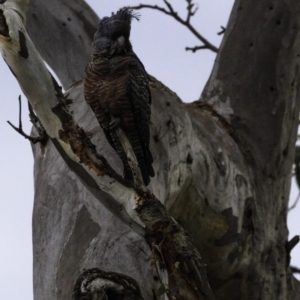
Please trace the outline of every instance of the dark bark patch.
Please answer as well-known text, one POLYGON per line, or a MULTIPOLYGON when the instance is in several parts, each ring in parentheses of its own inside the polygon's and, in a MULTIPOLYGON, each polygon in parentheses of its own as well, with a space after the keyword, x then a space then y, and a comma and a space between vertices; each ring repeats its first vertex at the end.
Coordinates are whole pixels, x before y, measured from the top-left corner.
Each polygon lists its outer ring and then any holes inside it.
POLYGON ((193 158, 191 154, 189 153, 188 153, 186 161, 187 164, 190 165, 192 164, 194 159, 193 158))
POLYGON ((228 228, 226 233, 219 239, 215 241, 215 245, 220 247, 228 245, 234 242, 239 242, 240 240, 240 235, 238 232, 238 219, 237 217, 233 215, 232 208, 228 208, 223 211, 222 214, 225 218, 227 222, 228 228))
POLYGON ((3 13, 3 10, 0 10, 0 35, 2 35, 6 37, 9 37, 9 32, 5 17, 3 13))
POLYGON ((242 228, 242 235, 246 238, 248 235, 253 233, 254 232, 253 217, 253 201, 254 201, 253 197, 248 197, 245 201, 245 205, 244 210, 242 228))
POLYGON ((179 187, 181 183, 181 176, 179 176, 177 184, 178 184, 179 187))
POLYGON ((20 56, 26 59, 29 57, 28 49, 26 45, 26 39, 24 33, 22 31, 18 31, 19 35, 19 39, 20 51, 18 52, 20 56))
POLYGON ((269 88, 271 92, 273 92, 277 90, 272 86, 269 87, 269 88))
POLYGON ((288 144, 283 151, 282 154, 284 158, 287 157, 289 150, 288 144))
POLYGON ((37 21, 38 19, 37 15, 34 13, 32 13, 32 15, 33 19, 37 21))

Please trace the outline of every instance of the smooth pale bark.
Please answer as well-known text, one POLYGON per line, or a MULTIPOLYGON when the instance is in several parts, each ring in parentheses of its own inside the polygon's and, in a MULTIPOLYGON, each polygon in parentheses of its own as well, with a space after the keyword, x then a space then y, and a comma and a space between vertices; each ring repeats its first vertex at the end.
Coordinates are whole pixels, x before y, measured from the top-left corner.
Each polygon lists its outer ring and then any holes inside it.
MULTIPOLYGON (((242 0, 235 3, 223 42, 212 73, 201 98, 201 102, 185 105, 171 91, 155 80, 150 88, 153 96, 151 139, 156 175, 151 182, 150 189, 166 206, 175 218, 190 232, 207 266, 209 280, 216 299, 299 299, 299 283, 292 277, 289 267, 289 254, 286 250, 287 232, 286 225, 287 205, 299 109, 298 89, 299 75, 299 36, 300 2, 278 0, 272 4, 265 0, 255 4, 242 0)), ((142 289, 145 299, 152 299, 152 291, 158 287, 154 271, 150 266, 150 253, 143 239, 122 223, 95 200, 63 163, 54 147, 49 142, 44 149, 38 145, 34 147, 35 163, 34 251, 34 287, 36 299, 70 299, 74 283, 82 270, 97 267, 104 270, 123 273, 136 279, 142 289)), ((81 22, 78 18, 81 2, 56 1, 50 2, 34 0, 28 14, 29 30, 42 55, 59 76, 65 88, 74 81, 80 79, 84 71, 83 64, 76 64, 79 55, 84 63, 88 60, 89 46, 93 33, 90 26, 81 28, 84 45, 74 32, 81 22), (49 48, 49 44, 56 39, 62 27, 44 24, 44 28, 34 18, 44 11, 49 19, 60 16, 59 21, 50 24, 60 24, 71 10, 77 18, 72 18, 72 26, 64 26, 64 42, 59 42, 59 47, 49 48), (79 51, 73 47, 71 52, 69 44, 78 45, 79 51)), ((107 144, 91 112, 84 102, 81 82, 70 91, 70 98, 74 99, 73 109, 75 118, 84 129, 93 134, 93 142, 114 168, 121 174, 121 164, 112 150, 107 144)), ((85 10, 85 14, 92 16, 96 26, 97 17, 90 11, 85 10)))
POLYGON ((44 59, 56 73, 65 89, 67 89, 77 81, 82 79, 85 69, 90 57, 90 50, 93 37, 99 18, 91 8, 87 5, 85 1, 75 1, 61 0, 41 1, 31 0, 28 12, 27 25, 27 29, 31 38, 44 59))

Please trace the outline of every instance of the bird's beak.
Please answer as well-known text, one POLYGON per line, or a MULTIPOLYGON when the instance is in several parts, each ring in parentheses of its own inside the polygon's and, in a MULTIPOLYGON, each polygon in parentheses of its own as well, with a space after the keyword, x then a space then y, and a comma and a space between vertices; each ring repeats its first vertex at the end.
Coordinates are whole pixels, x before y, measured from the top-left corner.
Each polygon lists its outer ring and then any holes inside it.
POLYGON ((119 36, 116 40, 114 44, 110 47, 110 51, 109 53, 110 55, 117 54, 121 54, 122 52, 126 52, 124 53, 127 54, 127 52, 125 48, 125 37, 123 36, 119 36))

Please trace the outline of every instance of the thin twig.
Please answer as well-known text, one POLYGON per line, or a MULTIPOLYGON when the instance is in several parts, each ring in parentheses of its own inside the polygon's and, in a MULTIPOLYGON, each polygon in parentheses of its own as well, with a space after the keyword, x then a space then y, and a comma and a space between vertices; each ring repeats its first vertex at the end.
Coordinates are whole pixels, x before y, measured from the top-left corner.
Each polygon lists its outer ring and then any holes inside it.
POLYGON ((225 27, 221 26, 221 27, 222 30, 216 34, 221 35, 225 33, 226 29, 225 27))
POLYGON ((207 46, 205 45, 201 46, 197 46, 190 48, 192 47, 186 47, 185 50, 188 51, 192 51, 194 53, 199 50, 206 49, 207 49, 207 46))
POLYGON ((291 267, 291 268, 292 273, 296 274, 294 273, 300 273, 300 269, 296 267, 292 266, 291 267))
POLYGON ((286 247, 287 252, 290 253, 294 247, 298 244, 300 240, 299 235, 295 235, 297 236, 294 236, 291 240, 287 242, 286 247))
POLYGON ((218 48, 216 47, 212 44, 205 38, 191 25, 190 20, 192 16, 194 16, 198 9, 198 7, 194 9, 194 5, 191 0, 185 0, 188 2, 187 11, 187 15, 186 20, 183 20, 174 9, 170 3, 166 0, 163 0, 166 5, 168 9, 168 10, 164 8, 157 5, 139 4, 141 5, 135 6, 131 6, 132 9, 138 10, 146 8, 157 10, 163 13, 172 17, 180 23, 186 27, 203 43, 203 47, 198 49, 208 49, 216 53, 218 52, 218 48))
POLYGON ((187 24, 188 23, 190 22, 190 18, 195 15, 198 9, 198 5, 196 5, 196 7, 193 11, 193 9, 195 5, 192 1, 193 0, 186 0, 188 4, 187 9, 188 12, 186 20, 187 24))
POLYGON ((42 143, 45 144, 48 139, 48 135, 47 135, 46 131, 38 118, 34 112, 32 107, 29 101, 28 102, 29 117, 31 122, 36 129, 40 138, 43 140, 42 143))
MULTIPOLYGON (((10 121, 7 121, 8 124, 21 135, 26 139, 30 140, 34 144, 39 142, 44 144, 47 137, 47 135, 40 136, 36 137, 31 137, 33 136, 28 135, 23 131, 22 122, 22 109, 21 98, 21 94, 18 98, 19 102, 19 126, 17 127, 13 125, 10 121)), ((35 122, 39 121, 38 120, 33 111, 32 108, 29 108, 30 113, 30 117, 32 113, 35 117, 35 122)), ((31 119, 31 121, 34 125, 33 119, 31 119)))

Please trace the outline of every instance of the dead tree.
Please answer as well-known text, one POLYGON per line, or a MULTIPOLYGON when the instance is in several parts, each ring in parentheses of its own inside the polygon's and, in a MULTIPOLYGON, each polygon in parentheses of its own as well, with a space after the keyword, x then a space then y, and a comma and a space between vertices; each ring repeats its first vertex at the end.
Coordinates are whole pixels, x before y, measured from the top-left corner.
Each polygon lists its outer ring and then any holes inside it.
MULTIPOLYGON (((254 4, 245 0, 236 1, 211 75, 199 100, 186 105, 170 90, 153 78, 151 89, 153 99, 152 110, 151 144, 156 174, 148 190, 140 184, 138 176, 132 185, 121 178, 122 164, 106 142, 91 111, 85 104, 81 79, 88 59, 90 46, 98 18, 84 1, 55 0, 51 1, 32 0, 27 17, 27 28, 33 42, 28 37, 24 26, 28 0, 3 0, 0 5, 0 40, 2 55, 16 77, 50 139, 45 146, 33 145, 35 160, 35 203, 33 217, 34 268, 34 299, 72 299, 92 299, 155 299, 155 294, 178 299, 299 299, 300 287, 289 266, 290 251, 296 243, 287 241, 286 219, 299 112, 300 2, 279 0, 272 3, 262 0, 254 4), (77 82, 65 95, 44 66, 39 53, 54 70, 65 88, 77 82), (70 26, 62 26, 70 19, 70 26)), ((133 159, 132 168, 136 167, 133 159)))

